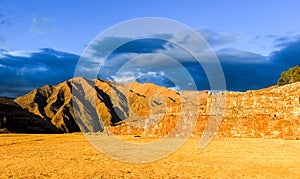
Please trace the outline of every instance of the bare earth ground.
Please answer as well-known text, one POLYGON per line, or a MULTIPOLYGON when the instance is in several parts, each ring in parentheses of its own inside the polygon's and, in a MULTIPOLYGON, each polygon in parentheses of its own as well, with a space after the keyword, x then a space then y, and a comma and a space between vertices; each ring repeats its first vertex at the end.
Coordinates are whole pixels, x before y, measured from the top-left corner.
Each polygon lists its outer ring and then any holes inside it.
MULTIPOLYGON (((166 158, 147 164, 137 164, 123 163, 112 159, 94 149, 88 142, 82 134, 40 135, 14 134, 2 134, 0 137, 0 177, 3 178, 300 178, 300 141, 293 140, 267 139, 215 139, 204 149, 198 149, 199 138, 191 138, 178 150, 166 158)), ((147 142, 147 139, 136 138, 131 140, 147 142)))

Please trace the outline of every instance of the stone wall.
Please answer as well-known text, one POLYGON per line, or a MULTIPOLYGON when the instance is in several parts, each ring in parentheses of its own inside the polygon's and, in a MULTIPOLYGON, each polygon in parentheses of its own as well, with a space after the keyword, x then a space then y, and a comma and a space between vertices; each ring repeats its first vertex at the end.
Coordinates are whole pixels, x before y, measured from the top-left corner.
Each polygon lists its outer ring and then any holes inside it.
POLYGON ((200 99, 198 104, 191 104, 185 103, 170 105, 166 105, 166 113, 155 116, 149 116, 145 119, 136 120, 130 122, 125 120, 121 125, 108 128, 112 133, 119 134, 141 135, 147 137, 161 137, 167 135, 178 137, 188 135, 192 129, 192 136, 201 136, 208 123, 208 120, 216 120, 207 128, 218 128, 218 122, 221 123, 216 135, 219 137, 246 137, 296 139, 300 139, 300 82, 280 87, 272 87, 265 89, 255 91, 239 92, 224 92, 213 94, 207 91, 193 94, 200 99))

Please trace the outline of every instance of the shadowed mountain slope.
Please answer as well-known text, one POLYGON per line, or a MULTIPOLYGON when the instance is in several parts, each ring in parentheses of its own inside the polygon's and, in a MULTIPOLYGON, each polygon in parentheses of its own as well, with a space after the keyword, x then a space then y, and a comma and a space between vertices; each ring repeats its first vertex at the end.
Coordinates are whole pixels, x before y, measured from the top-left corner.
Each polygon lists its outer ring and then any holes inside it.
POLYGON ((8 99, 0 97, 0 128, 1 132, 7 132, 28 133, 62 133, 62 131, 61 131, 54 126, 51 122, 44 120, 40 117, 25 110, 17 104, 14 102, 8 99))

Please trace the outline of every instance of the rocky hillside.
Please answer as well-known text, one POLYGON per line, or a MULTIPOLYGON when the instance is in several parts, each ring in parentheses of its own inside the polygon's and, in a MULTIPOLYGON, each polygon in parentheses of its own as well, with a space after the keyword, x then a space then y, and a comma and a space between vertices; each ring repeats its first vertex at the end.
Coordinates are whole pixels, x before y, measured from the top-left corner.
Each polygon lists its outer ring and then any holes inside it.
POLYGON ((8 132, 25 133, 62 133, 62 131, 58 130, 53 124, 45 120, 44 120, 40 117, 31 113, 26 110, 22 109, 19 105, 12 101, 8 99, 0 97, 0 132, 4 133, 8 132))
POLYGON ((223 92, 214 94, 207 91, 197 92, 189 91, 179 92, 152 84, 141 84, 137 83, 123 84, 117 84, 107 81, 98 80, 93 81, 80 78, 75 78, 55 86, 45 86, 35 90, 24 96, 15 99, 15 102, 27 110, 51 122, 58 128, 66 132, 73 132, 81 130, 85 132, 95 132, 104 130, 104 126, 111 132, 115 134, 123 134, 139 135, 151 137, 160 137, 166 135, 183 136, 193 129, 193 135, 201 135, 206 126, 214 128, 216 124, 221 123, 220 127, 217 134, 220 137, 254 137, 273 138, 296 139, 300 139, 300 83, 295 83, 279 87, 276 86, 261 90, 242 92, 223 92), (78 118, 77 124, 74 119, 75 114, 78 118), (209 120, 215 122, 207 124, 209 120))
MULTIPOLYGON (((77 115, 83 120, 81 124, 90 123, 86 120, 93 119, 92 124, 87 126, 80 125, 82 131, 102 131, 104 126, 114 126, 125 119, 129 119, 137 117, 145 117, 149 115, 151 111, 148 102, 149 98, 159 94, 165 98, 161 99, 158 95, 157 100, 165 100, 169 103, 178 103, 179 93, 170 89, 157 86, 153 84, 140 84, 136 83, 128 84, 115 84, 111 82, 97 79, 96 81, 87 80, 82 78, 75 78, 55 86, 46 86, 36 89, 25 95, 14 100, 17 103, 25 109, 51 122, 58 128, 66 132, 74 132, 81 131, 74 119, 75 113, 74 115, 73 105, 76 109, 77 115), (88 108, 89 110, 79 113, 84 109, 88 108), (103 119, 101 120, 93 120, 96 118, 103 119)), ((160 102, 154 100, 152 105, 159 106, 160 102)), ((158 112, 164 108, 157 108, 158 112)))

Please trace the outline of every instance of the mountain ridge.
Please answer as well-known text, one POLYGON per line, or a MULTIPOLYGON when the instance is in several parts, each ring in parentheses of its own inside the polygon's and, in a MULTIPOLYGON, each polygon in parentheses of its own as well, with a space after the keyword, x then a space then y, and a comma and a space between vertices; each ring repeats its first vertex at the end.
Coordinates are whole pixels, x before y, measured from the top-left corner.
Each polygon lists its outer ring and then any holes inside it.
POLYGON ((34 90, 29 93, 13 100, 23 108, 34 114, 39 116, 55 125, 59 129, 65 132, 96 132, 108 129, 111 133, 119 135, 142 135, 150 137, 159 137, 170 134, 172 130, 183 136, 186 131, 193 129, 193 135, 201 135, 205 128, 210 117, 214 115, 212 110, 214 106, 223 110, 222 122, 217 136, 230 137, 256 137, 279 138, 293 139, 300 138, 300 123, 298 118, 300 113, 300 99, 296 97, 300 95, 300 83, 296 83, 281 87, 273 86, 264 89, 256 90, 251 90, 244 92, 234 92, 226 91, 215 93, 208 91, 184 91, 180 92, 150 83, 140 84, 136 82, 123 84, 115 83, 99 79, 91 80, 78 77, 61 83, 55 86, 45 86, 34 90), (182 117, 182 115, 191 116, 197 116, 197 123, 192 123, 190 117, 182 117), (226 97, 226 101, 217 101, 218 95, 226 97), (184 121, 183 128, 177 129, 176 124, 184 121))

